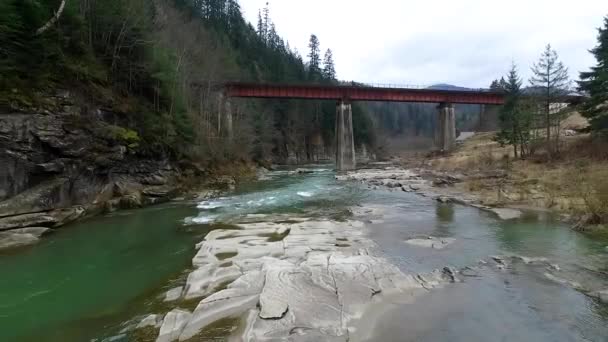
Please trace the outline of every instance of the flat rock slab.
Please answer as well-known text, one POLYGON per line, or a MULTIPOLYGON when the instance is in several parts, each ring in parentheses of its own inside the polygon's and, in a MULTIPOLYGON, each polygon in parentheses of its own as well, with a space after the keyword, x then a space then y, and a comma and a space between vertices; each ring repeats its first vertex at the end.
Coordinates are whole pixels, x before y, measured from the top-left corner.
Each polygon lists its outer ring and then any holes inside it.
POLYGON ((437 249, 443 249, 455 241, 455 238, 439 238, 429 237, 424 239, 410 239, 405 241, 405 243, 416 246, 421 247, 437 249))
POLYGON ((2 233, 0 231, 0 249, 16 248, 18 247, 30 245, 37 243, 40 239, 39 236, 27 233, 23 234, 19 233, 6 232, 2 233))
POLYGON ((163 321, 163 317, 161 315, 153 314, 152 314, 147 316, 142 320, 140 322, 136 327, 136 329, 141 329, 149 327, 158 328, 162 326, 163 321))
POLYGON ((384 258, 368 254, 373 242, 364 237, 364 224, 358 221, 341 222, 324 220, 317 221, 307 220, 300 222, 281 223, 265 222, 241 224, 238 230, 217 230, 212 232, 198 245, 199 249, 192 262, 196 269, 190 274, 183 292, 186 299, 204 297, 192 314, 175 310, 168 314, 161 329, 161 341, 186 340, 194 338, 209 325, 224 318, 248 315, 247 323, 239 338, 246 341, 347 341, 351 322, 361 317, 366 307, 382 298, 384 294, 404 293, 433 288, 455 280, 440 270, 424 276, 406 275, 384 258), (344 246, 343 241, 348 241, 348 246, 344 246))
POLYGON ((590 291, 589 296, 599 299, 602 303, 608 303, 608 289, 604 290, 591 292, 590 291))
POLYGON ((491 208, 489 210, 497 215, 500 219, 505 220, 517 219, 521 217, 523 214, 520 210, 515 209, 503 208, 491 208))
POLYGON ((182 332, 187 323, 189 322, 191 317, 191 313, 183 310, 175 309, 168 313, 165 317, 162 324, 158 338, 157 337, 156 342, 168 342, 177 340, 182 332))
POLYGON ((164 301, 167 302, 175 301, 181 298, 181 296, 183 292, 183 287, 181 286, 172 289, 166 292, 164 301))

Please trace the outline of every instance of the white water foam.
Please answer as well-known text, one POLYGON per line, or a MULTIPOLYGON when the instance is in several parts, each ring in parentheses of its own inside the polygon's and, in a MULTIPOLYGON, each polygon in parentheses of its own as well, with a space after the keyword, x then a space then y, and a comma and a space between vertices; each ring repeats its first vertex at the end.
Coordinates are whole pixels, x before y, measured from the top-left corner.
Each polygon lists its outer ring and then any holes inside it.
POLYGON ((297 192, 297 196, 298 195, 302 197, 312 197, 313 195, 313 193, 309 192, 297 192))
POLYGON ((210 210, 220 208, 225 206, 225 204, 221 202, 215 201, 204 201, 197 205, 198 210, 199 209, 210 210))

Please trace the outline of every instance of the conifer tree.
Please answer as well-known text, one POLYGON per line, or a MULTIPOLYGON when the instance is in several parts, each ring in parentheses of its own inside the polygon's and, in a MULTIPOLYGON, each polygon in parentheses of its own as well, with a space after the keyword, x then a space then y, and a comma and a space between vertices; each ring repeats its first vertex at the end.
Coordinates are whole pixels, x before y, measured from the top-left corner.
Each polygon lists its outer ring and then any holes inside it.
POLYGON ((597 65, 591 68, 591 71, 580 73, 579 89, 590 96, 588 100, 583 105, 582 114, 589 119, 592 131, 603 135, 608 136, 608 15, 604 20, 604 27, 598 29, 598 45, 590 51, 597 60, 597 65))
POLYGON ((336 80, 337 76, 336 74, 335 67, 333 59, 333 54, 331 50, 332 49, 327 49, 326 54, 325 52, 324 60, 323 77, 328 80, 336 80))
POLYGON ((548 43, 539 60, 532 68, 533 75, 529 81, 535 93, 540 99, 540 109, 539 113, 545 125, 547 146, 549 153, 553 153, 557 151, 559 144, 559 128, 561 121, 561 110, 552 106, 563 102, 563 97, 568 94, 570 81, 569 82, 568 70, 559 59, 557 52, 548 43), (557 127, 554 141, 552 141, 552 137, 551 128, 557 127))
POLYGON ((495 81, 498 88, 506 93, 506 98, 505 103, 499 115, 500 130, 495 139, 502 145, 512 145, 514 149, 514 155, 524 157, 529 154, 529 146, 532 117, 530 109, 522 99, 522 81, 518 73, 517 66, 513 64, 507 76, 507 81, 503 78, 499 81, 495 81))
POLYGON ((320 44, 318 39, 316 35, 312 34, 309 41, 309 55, 308 53, 309 61, 309 75, 310 79, 315 80, 317 79, 320 73, 320 44))

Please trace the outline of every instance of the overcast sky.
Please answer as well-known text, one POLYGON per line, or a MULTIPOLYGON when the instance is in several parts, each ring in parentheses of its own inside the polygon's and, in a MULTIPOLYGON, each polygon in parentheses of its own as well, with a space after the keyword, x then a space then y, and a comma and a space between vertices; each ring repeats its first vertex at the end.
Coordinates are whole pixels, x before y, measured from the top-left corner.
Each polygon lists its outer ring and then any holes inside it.
MULTIPOLYGON (((518 65, 523 76, 529 77, 531 64, 537 59, 547 43, 551 43, 574 78, 578 77, 578 72, 586 69, 595 62, 588 50, 596 45, 597 30, 602 24, 604 16, 608 14, 608 0, 511 0, 506 1, 482 0, 270 0, 271 16, 280 35, 306 58, 309 35, 314 32, 319 38, 322 50, 333 49, 339 79, 375 83, 412 84, 427 85, 445 83, 471 87, 485 87, 494 79, 506 73, 512 61, 518 65)), ((245 16, 255 26, 259 9, 264 7, 268 0, 239 0, 245 16)))

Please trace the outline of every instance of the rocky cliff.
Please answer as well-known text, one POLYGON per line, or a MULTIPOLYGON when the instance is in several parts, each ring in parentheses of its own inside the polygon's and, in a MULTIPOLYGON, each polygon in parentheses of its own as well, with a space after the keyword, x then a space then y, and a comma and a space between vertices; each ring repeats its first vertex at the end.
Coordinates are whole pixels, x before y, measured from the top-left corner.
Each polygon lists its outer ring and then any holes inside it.
MULTIPOLYGON (((161 156, 143 158, 136 153, 137 134, 123 127, 128 118, 123 114, 102 107, 74 92, 60 91, 51 95, 41 95, 43 105, 26 107, 13 105, 0 106, 0 248, 35 242, 41 235, 84 216, 118 208, 131 208, 167 200, 179 190, 180 179, 184 176, 183 168, 161 156)), ((200 170, 190 167, 188 173, 192 175, 200 170)))

